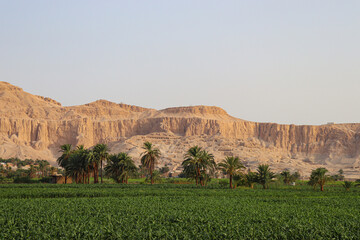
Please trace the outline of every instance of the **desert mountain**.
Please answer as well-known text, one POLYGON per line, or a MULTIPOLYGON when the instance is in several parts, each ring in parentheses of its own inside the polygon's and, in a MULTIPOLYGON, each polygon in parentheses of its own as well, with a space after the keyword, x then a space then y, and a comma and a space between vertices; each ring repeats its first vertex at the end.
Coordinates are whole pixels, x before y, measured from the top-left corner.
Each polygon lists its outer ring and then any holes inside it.
POLYGON ((297 170, 304 175, 308 175, 312 169, 322 166, 333 172, 344 169, 346 176, 350 178, 360 178, 360 124, 331 124, 318 126, 302 125, 283 125, 272 123, 263 123, 251 122, 235 118, 229 115, 222 108, 205 106, 178 107, 157 110, 99 100, 85 105, 64 107, 54 100, 25 92, 20 88, 5 82, 0 82, 0 157, 4 158, 17 157, 21 159, 29 158, 36 159, 47 159, 55 165, 55 160, 59 155, 59 146, 68 142, 75 146, 82 144, 89 148, 98 143, 107 143, 113 152, 127 151, 138 163, 142 142, 149 140, 159 147, 163 153, 159 166, 168 165, 173 172, 181 171, 180 167, 184 152, 193 145, 198 145, 212 152, 218 162, 226 156, 235 155, 241 157, 249 168, 254 170, 258 163, 269 163, 273 169, 279 171, 284 169, 297 170))

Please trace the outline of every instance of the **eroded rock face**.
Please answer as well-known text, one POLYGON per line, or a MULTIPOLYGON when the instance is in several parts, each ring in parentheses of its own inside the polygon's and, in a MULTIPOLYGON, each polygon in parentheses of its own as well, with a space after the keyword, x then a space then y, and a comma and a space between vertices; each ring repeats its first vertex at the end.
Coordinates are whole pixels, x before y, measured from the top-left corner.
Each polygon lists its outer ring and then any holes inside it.
POLYGON ((4 82, 0 82, 0 157, 38 158, 47 159, 54 163, 59 154, 58 150, 60 145, 70 142, 73 146, 82 144, 89 148, 98 143, 108 143, 113 152, 126 151, 138 161, 142 143, 146 140, 154 141, 163 151, 163 156, 159 165, 168 164, 173 171, 179 171, 184 152, 193 145, 199 145, 214 153, 218 161, 229 155, 241 156, 249 167, 254 168, 259 163, 269 163, 276 170, 282 170, 286 168, 300 171, 306 175, 317 166, 324 166, 333 171, 343 168, 348 177, 359 177, 360 147, 360 124, 342 124, 315 126, 282 125, 273 123, 259 123, 246 121, 229 116, 222 108, 202 106, 170 108, 159 111, 130 105, 113 103, 105 100, 101 100, 81 106, 65 107, 52 99, 35 96, 25 92, 20 88, 4 82))

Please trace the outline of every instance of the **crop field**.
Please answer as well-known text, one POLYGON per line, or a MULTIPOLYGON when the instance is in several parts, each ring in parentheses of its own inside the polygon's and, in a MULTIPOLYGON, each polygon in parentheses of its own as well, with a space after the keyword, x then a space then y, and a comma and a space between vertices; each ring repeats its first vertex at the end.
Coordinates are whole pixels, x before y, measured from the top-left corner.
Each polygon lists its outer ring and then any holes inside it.
POLYGON ((145 184, 117 185, 113 184, 95 185, 58 185, 40 184, 16 185, 0 185, 0 239, 360 239, 360 188, 354 188, 347 192, 340 187, 328 187, 325 192, 315 191, 306 186, 291 188, 292 187, 265 190, 240 188, 231 190, 216 185, 202 188, 191 185, 161 184, 152 186, 145 184))

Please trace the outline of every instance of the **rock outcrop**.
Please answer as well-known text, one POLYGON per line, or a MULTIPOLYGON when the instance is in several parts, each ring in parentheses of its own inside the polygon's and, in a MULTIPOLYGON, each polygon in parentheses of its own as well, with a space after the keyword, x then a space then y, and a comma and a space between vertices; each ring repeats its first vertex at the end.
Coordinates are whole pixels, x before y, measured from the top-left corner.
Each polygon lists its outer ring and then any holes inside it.
POLYGON ((41 159, 47 159, 54 163, 59 154, 58 150, 60 145, 68 143, 90 147, 98 143, 108 143, 113 152, 127 151, 138 161, 143 141, 150 140, 159 146, 163 151, 163 155, 160 165, 167 164, 174 171, 180 171, 180 164, 186 149, 193 145, 199 145, 214 153, 218 161, 226 156, 233 155, 240 156, 250 168, 254 168, 258 163, 269 163, 276 170, 288 169, 297 170, 307 176, 314 167, 323 166, 334 172, 342 168, 348 177, 359 177, 360 153, 360 124, 336 124, 316 126, 283 125, 272 123, 263 123, 251 122, 235 118, 229 115, 222 108, 203 106, 180 107, 157 110, 100 100, 80 106, 64 107, 53 99, 36 96, 25 92, 20 88, 5 82, 0 82, 0 157, 6 158, 11 157, 41 159))

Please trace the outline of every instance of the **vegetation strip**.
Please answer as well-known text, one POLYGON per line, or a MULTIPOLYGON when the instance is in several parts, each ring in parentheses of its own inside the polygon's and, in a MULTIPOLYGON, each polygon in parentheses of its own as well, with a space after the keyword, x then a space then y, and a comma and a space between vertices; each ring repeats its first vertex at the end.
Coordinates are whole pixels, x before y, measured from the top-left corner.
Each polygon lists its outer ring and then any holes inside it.
POLYGON ((360 228, 360 189, 355 188, 350 191, 344 191, 341 185, 329 187, 325 192, 313 191, 310 186, 305 185, 294 188, 288 187, 278 189, 274 188, 263 191, 261 187, 253 189, 247 188, 227 189, 215 184, 204 188, 194 185, 178 185, 170 184, 148 185, 52 185, 32 184, 30 185, 0 185, 0 226, 0 239, 232 239, 357 239, 360 228), (82 197, 78 197, 79 192, 82 197), (8 198, 12 194, 13 198, 8 198))

